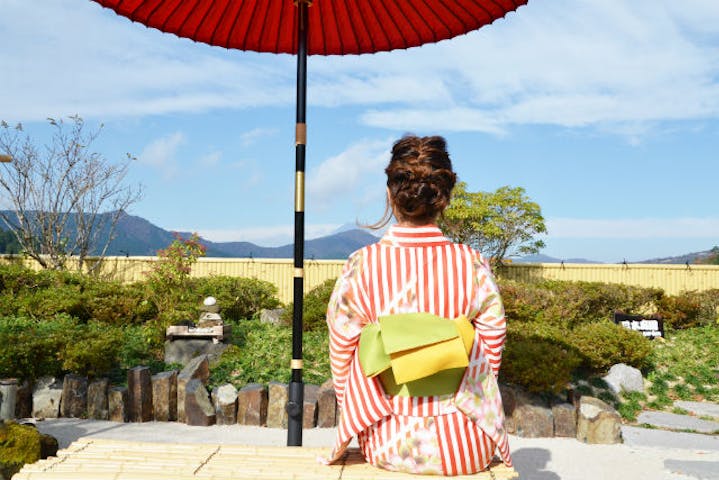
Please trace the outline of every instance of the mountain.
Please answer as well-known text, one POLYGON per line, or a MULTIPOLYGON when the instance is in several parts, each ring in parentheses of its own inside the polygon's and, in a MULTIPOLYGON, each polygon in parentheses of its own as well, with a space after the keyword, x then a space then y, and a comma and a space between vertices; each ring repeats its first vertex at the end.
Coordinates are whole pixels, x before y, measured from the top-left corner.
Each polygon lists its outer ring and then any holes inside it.
POLYGON ((660 264, 692 264, 697 263, 697 260, 702 260, 713 255, 714 254, 713 249, 704 251, 691 253, 670 257, 655 258, 635 263, 660 264))
POLYGON ((542 254, 533 254, 522 257, 516 258, 512 258, 512 263, 563 263, 595 264, 604 263, 600 262, 586 259, 582 258, 577 258, 561 259, 542 254))

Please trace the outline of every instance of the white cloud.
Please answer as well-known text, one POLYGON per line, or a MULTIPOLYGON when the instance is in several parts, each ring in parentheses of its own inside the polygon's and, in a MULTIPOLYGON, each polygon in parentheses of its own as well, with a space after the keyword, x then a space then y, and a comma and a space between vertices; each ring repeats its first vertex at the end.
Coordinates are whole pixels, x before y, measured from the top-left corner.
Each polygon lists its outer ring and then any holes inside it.
POLYGON ((273 128, 255 128, 248 131, 244 132, 240 135, 240 141, 241 145, 246 147, 251 145, 255 143, 260 139, 264 137, 275 136, 278 132, 278 130, 273 128))
POLYGON ((161 171, 165 178, 172 178, 178 173, 178 169, 176 161, 176 154, 180 146, 186 143, 186 138, 180 131, 175 133, 158 138, 146 146, 138 157, 140 162, 151 166, 161 171))
POLYGON ((205 167, 210 167, 217 166, 220 162, 223 156, 222 152, 218 151, 214 151, 206 154, 199 158, 199 164, 205 167))
MULTIPOLYGON (((358 114, 368 125, 393 129, 418 128, 475 131, 498 135, 508 132, 513 125, 546 124, 571 128, 589 126, 638 138, 664 121, 705 119, 719 117, 719 2, 712 0, 547 0, 527 5, 479 31, 447 41, 403 51, 348 57, 312 57, 309 63, 309 104, 331 107, 353 105, 372 109, 358 114)), ((4 117, 11 121, 36 120, 75 113, 90 117, 137 116, 175 112, 201 112, 216 109, 293 105, 295 96, 295 60, 292 56, 248 53, 209 47, 147 29, 93 3, 70 0, 4 0, 0 26, 4 42, 0 60, 4 70, 0 80, 0 100, 4 117)), ((269 132, 259 129, 244 133, 246 143, 269 132)))
POLYGON ((307 188, 311 203, 319 208, 333 204, 340 198, 356 198, 369 189, 380 193, 384 192, 383 170, 388 160, 391 144, 391 140, 373 140, 363 139, 353 144, 339 154, 327 159, 311 170, 311 174, 307 180, 307 188))
POLYGON ((719 218, 638 218, 616 219, 548 218, 547 223, 548 234, 550 238, 593 238, 616 239, 696 238, 719 238, 719 218))

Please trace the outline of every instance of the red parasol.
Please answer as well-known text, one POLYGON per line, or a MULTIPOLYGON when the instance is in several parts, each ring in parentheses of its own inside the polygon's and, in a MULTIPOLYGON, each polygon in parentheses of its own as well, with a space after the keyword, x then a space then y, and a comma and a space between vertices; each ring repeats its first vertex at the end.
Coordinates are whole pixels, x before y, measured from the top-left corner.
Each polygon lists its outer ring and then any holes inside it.
POLYGON ((329 55, 361 54, 408 48, 451 38, 479 28, 526 4, 527 0, 229 0, 93 0, 123 16, 152 28, 208 44, 228 48, 261 52, 298 54, 295 198, 293 345, 289 402, 288 445, 301 445, 303 392, 302 377, 302 312, 304 245, 304 182, 306 139, 306 59, 308 54, 329 55))

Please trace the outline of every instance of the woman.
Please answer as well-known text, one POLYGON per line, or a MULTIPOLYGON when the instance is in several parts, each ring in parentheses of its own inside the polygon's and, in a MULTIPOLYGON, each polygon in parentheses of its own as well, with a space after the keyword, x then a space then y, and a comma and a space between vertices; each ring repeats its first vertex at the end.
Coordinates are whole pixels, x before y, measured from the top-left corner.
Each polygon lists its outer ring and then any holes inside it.
MULTIPOLYGON (((503 306, 488 265, 479 253, 465 245, 450 243, 437 227, 437 218, 449 204, 456 179, 443 137, 404 136, 394 144, 390 162, 386 169, 388 205, 381 227, 394 215, 397 221, 379 242, 359 250, 350 256, 332 294, 327 315, 330 337, 330 360, 338 404, 341 409, 336 445, 330 462, 339 458, 355 435, 367 461, 384 469, 424 474, 455 475, 475 473, 486 468, 497 450, 507 465, 511 465, 500 395, 496 383, 506 331, 503 306), (401 374, 395 353, 381 352, 377 355, 390 362, 378 367, 365 357, 376 355, 368 337, 373 334, 377 343, 387 350, 392 322, 400 344, 405 331, 433 336, 434 327, 422 327, 425 316, 444 327, 453 319, 470 320, 463 367, 438 372, 413 394, 411 381, 403 385, 397 380, 401 374), (438 386, 436 375, 460 371, 449 389, 438 386)), ((410 370, 424 368, 429 355, 410 346, 414 356, 407 366, 410 370)), ((410 372, 416 377, 425 373, 410 372)))

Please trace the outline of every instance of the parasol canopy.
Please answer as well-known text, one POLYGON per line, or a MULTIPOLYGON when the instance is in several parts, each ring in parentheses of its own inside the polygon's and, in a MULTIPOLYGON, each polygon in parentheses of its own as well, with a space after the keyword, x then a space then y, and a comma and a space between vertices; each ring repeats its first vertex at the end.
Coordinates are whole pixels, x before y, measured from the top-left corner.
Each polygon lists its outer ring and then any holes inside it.
POLYGON ((302 318, 304 263, 304 182, 306 147, 306 83, 308 55, 341 55, 371 53, 408 48, 451 38, 482 27, 525 4, 529 0, 93 0, 123 16, 152 28, 203 43, 233 49, 297 55, 297 90, 295 159, 294 299, 291 374, 288 405, 288 445, 302 445, 303 386, 302 381, 302 318))
MULTIPOLYGON (((315 0, 307 2, 312 6, 308 9, 309 34, 307 49, 309 55, 340 55, 370 53, 408 48, 451 38, 477 29, 526 4, 528 0, 315 0)), ((298 54, 298 39, 297 4, 305 0, 177 0, 94 0, 119 14, 149 27, 207 44, 233 49, 277 53, 298 54)))

